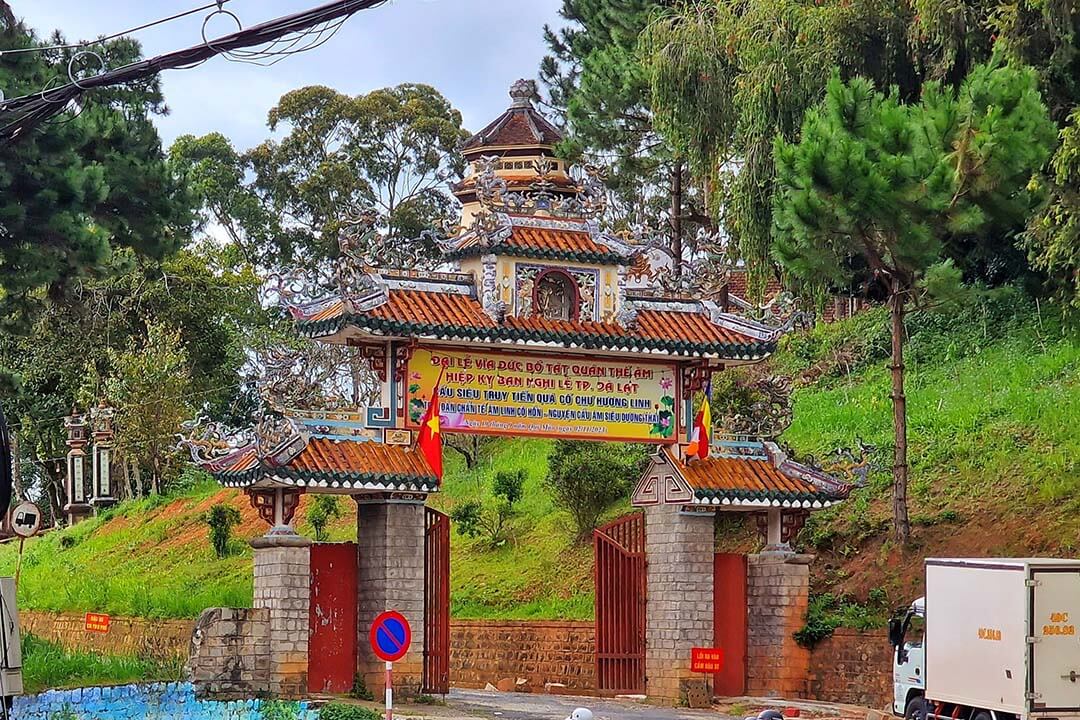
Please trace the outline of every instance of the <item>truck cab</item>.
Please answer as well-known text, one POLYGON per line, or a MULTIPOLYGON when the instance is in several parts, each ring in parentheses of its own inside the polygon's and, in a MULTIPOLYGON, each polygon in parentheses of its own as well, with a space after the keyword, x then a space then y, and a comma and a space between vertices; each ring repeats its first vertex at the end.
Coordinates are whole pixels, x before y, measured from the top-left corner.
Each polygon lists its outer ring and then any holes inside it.
POLYGON ((923 701, 925 690, 925 667, 924 640, 925 618, 925 598, 919 598, 896 615, 889 623, 889 633, 890 641, 896 650, 893 666, 893 678, 894 692, 893 713, 911 720, 925 720, 925 711, 923 701))

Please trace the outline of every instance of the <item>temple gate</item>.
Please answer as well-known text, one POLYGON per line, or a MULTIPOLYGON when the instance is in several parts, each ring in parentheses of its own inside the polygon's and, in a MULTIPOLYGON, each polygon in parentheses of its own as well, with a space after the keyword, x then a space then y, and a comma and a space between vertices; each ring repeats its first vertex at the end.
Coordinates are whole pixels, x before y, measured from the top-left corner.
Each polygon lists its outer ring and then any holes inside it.
MULTIPOLYGON (((700 237, 695 257, 672 258, 665 235, 638 230, 614 234, 600 228, 607 192, 597 168, 571 169, 554 154, 562 135, 532 106, 533 83, 519 80, 511 89, 512 106, 463 145, 469 172, 452 189, 462 204, 461 227, 439 242, 443 263, 440 271, 375 267, 369 251, 380 244, 370 218, 348 216, 338 258, 325 275, 276 278, 271 288, 303 336, 328 346, 353 348, 378 380, 377 402, 360 408, 271 405, 251 431, 237 432, 213 425, 195 426, 184 440, 194 459, 226 486, 242 488, 271 528, 255 542, 255 609, 244 622, 267 624, 270 661, 247 668, 242 657, 219 667, 213 653, 198 656, 197 685, 212 692, 229 687, 227 677, 253 675, 272 695, 295 696, 311 690, 339 690, 353 674, 371 689, 382 683, 383 665, 370 651, 365 633, 375 615, 390 608, 403 613, 413 626, 412 649, 393 671, 400 692, 445 692, 448 686, 449 596, 448 521, 424 507, 428 495, 439 491, 441 477, 415 445, 428 406, 437 391, 441 410, 430 431, 647 443, 657 448, 653 465, 634 493, 645 514, 628 525, 603 527, 597 535, 599 672, 603 690, 643 692, 672 701, 685 691, 690 646, 712 646, 714 593, 713 520, 716 508, 764 513, 769 542, 778 547, 794 516, 841 499, 845 487, 751 443, 757 455, 684 459, 695 397, 712 373, 764 360, 785 330, 731 312, 722 265, 701 260, 722 255, 721 238, 700 237), (296 534, 291 522, 302 493, 329 493, 353 497, 358 509, 357 543, 330 551, 296 534), (357 642, 330 643, 328 626, 353 634, 357 642), (351 597, 356 613, 343 612, 351 597)), ((285 353, 266 361, 271 389, 306 388, 295 358, 285 353)), ((199 625, 204 638, 217 638, 215 627, 199 625)))

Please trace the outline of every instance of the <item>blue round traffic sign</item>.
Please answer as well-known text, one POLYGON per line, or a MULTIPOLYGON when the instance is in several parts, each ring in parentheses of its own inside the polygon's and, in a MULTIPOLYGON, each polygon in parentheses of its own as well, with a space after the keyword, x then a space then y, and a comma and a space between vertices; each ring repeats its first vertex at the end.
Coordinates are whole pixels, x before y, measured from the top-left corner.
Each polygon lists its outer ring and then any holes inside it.
POLYGON ((373 622, 370 631, 370 642, 375 655, 380 659, 387 662, 395 662, 404 656, 407 652, 411 643, 411 628, 405 617, 397 611, 387 611, 378 615, 373 622))

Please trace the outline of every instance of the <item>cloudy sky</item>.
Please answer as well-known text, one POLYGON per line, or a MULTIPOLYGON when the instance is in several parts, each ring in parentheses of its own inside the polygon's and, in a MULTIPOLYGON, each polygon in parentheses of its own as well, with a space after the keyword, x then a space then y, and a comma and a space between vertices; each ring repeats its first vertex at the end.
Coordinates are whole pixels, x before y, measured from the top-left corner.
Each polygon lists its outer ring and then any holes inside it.
MULTIPOLYGON (((561 0, 392 0, 384 6, 356 13, 330 42, 310 52, 287 59, 270 68, 234 63, 218 58, 192 70, 169 71, 163 76, 165 97, 172 113, 158 121, 166 145, 181 134, 221 131, 240 149, 252 146, 267 137, 266 114, 284 92, 307 85, 323 84, 353 95, 404 82, 424 82, 438 88, 463 115, 465 127, 475 132, 509 105, 508 86, 519 77, 536 78, 539 61, 546 51, 541 31, 545 23, 559 25, 561 0)), ((8 0, 16 13, 42 35, 60 28, 70 41, 110 34, 205 4, 209 0, 8 0)), ((205 12, 136 33, 147 57, 200 43, 205 12)), ((245 27, 321 4, 324 0, 229 0, 224 7, 237 15, 245 27)), ((235 32, 235 21, 219 15, 207 23, 209 37, 235 32)))

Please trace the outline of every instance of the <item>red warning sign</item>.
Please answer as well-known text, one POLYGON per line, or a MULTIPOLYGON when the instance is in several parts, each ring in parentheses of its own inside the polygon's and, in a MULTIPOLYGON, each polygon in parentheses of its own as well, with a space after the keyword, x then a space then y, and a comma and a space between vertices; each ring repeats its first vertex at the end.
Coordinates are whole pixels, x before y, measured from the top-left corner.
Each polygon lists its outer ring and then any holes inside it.
POLYGON ((85 618, 85 630, 89 632, 108 633, 110 625, 110 617, 108 614, 94 613, 86 613, 85 618))
POLYGON ((714 673, 720 671, 723 666, 723 650, 719 648, 691 648, 691 672, 714 673))

